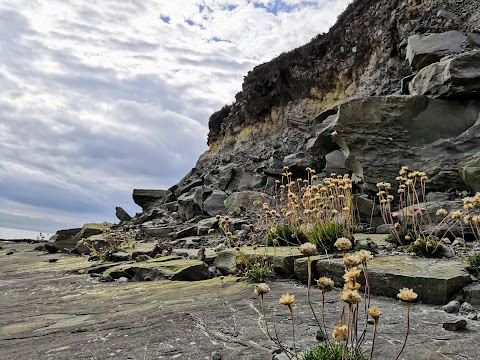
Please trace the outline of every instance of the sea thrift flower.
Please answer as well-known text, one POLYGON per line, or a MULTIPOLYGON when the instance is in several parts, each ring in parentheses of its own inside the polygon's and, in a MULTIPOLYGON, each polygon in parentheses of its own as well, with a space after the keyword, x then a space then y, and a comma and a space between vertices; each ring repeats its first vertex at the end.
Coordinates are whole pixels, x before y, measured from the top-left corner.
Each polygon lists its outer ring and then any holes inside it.
POLYGON ((414 301, 417 297, 418 296, 413 290, 413 289, 404 288, 399 290, 399 294, 397 294, 397 297, 401 300, 406 302, 410 302, 414 301))
POLYGON ((350 281, 355 282, 358 277, 360 276, 361 272, 360 270, 355 267, 348 271, 347 270, 343 276, 343 277, 345 280, 346 281, 350 281))
POLYGON ((351 281, 347 281, 346 283, 345 281, 344 288, 346 290, 359 290, 361 286, 361 284, 356 282, 351 281))
POLYGON ((360 302, 361 302, 362 298, 358 292, 357 290, 347 290, 343 289, 339 296, 340 300, 349 304, 356 304, 360 302))
POLYGON ((334 246, 340 250, 344 250, 342 251, 348 250, 352 248, 352 244, 350 240, 348 238, 342 237, 340 238, 338 238, 334 244, 334 246))
POLYGON ((343 262, 345 267, 348 268, 350 268, 358 265, 362 263, 362 262, 359 257, 355 254, 345 254, 343 258, 343 262))
POLYGON ((287 293, 288 294, 283 294, 279 300, 279 303, 284 305, 291 306, 294 302, 294 295, 291 295, 287 293))
POLYGON ((398 215, 398 212, 394 212, 393 214, 392 212, 392 217, 398 217, 399 213, 398 215))
POLYGON ((368 309, 368 313, 374 320, 378 320, 378 319, 382 314, 381 310, 379 308, 375 307, 371 307, 368 309))
POLYGON ((317 280, 317 285, 319 289, 322 293, 328 292, 332 290, 334 286, 334 281, 330 278, 326 277, 322 277, 317 280))
POLYGON ((374 258, 371 252, 367 250, 361 250, 359 251, 358 251, 356 255, 357 255, 358 259, 361 260, 362 263, 365 263, 374 258))
POLYGON ((419 209, 418 209, 414 211, 414 214, 417 216, 422 214, 422 211, 419 209))
POLYGON ((332 336, 335 340, 339 342, 343 342, 347 340, 347 334, 348 330, 347 325, 340 325, 336 327, 335 327, 333 331, 332 336))
POLYGON ((302 244, 299 248, 299 250, 303 255, 308 256, 312 256, 316 254, 317 253, 317 249, 315 245, 309 242, 302 244))
POLYGON ((436 214, 438 216, 445 217, 447 215, 447 211, 444 209, 442 208, 438 210, 437 209, 436 214))
POLYGON ((256 285, 255 286, 254 293, 257 295, 262 295, 268 293, 270 290, 269 286, 265 283, 261 283, 256 285))

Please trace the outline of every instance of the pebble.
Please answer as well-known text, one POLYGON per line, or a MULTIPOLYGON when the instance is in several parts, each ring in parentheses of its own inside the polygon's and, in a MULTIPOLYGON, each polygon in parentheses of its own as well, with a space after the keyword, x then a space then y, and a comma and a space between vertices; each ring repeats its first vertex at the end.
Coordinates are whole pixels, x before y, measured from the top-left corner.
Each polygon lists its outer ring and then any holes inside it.
POLYGON ((128 283, 129 281, 129 279, 125 277, 121 277, 116 280, 115 281, 115 282, 120 283, 128 283))
POLYGON ((460 302, 455 300, 453 301, 451 301, 447 304, 442 307, 443 310, 448 313, 458 313, 460 309, 460 302))
POLYGON ((475 310, 473 306, 469 303, 467 302, 463 302, 460 308, 460 312, 463 313, 471 313, 475 312, 475 310))
POLYGON ((220 353, 216 351, 214 352, 213 352, 211 356, 211 360, 222 360, 222 357, 220 353))
POLYGON ((325 340, 324 334, 322 330, 318 330, 315 337, 317 341, 321 341, 325 340))
POLYGON ((56 258, 50 258, 52 259, 48 259, 49 264, 50 263, 54 263, 58 261, 60 259, 56 258))
POLYGON ((466 328, 467 325, 467 321, 464 319, 461 319, 457 320, 447 321, 443 323, 443 328, 448 331, 458 331, 466 328))
POLYGON ((478 320, 478 314, 474 313, 470 313, 465 316, 465 317, 470 320, 478 320))

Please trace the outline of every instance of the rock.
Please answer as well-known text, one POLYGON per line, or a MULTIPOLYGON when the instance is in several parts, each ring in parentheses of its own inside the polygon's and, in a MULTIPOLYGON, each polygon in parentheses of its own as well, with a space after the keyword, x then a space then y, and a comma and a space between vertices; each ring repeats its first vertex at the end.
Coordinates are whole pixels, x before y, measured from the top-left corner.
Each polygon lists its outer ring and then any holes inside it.
POLYGON ((480 33, 469 33, 467 36, 467 41, 472 45, 476 47, 480 47, 480 33))
POLYGON ((214 263, 217 269, 221 271, 223 275, 236 274, 241 265, 245 260, 249 263, 253 264, 258 261, 259 258, 265 258, 268 263, 272 265, 272 268, 277 276, 284 277, 288 277, 294 274, 294 264, 295 260, 304 256, 296 248, 292 247, 275 246, 277 247, 259 248, 255 251, 253 247, 242 247, 240 253, 234 249, 229 249, 219 252, 217 258, 214 263))
POLYGON ((408 38, 406 53, 406 57, 410 65, 416 69, 420 69, 439 60, 444 56, 461 52, 464 48, 464 42, 466 38, 460 31, 449 31, 448 32, 435 34, 421 35, 413 35, 408 38))
POLYGON ((176 229, 170 226, 142 226, 142 231, 143 229, 144 233, 150 236, 158 238, 166 238, 170 237, 173 232, 176 229))
POLYGON ((219 175, 218 186, 220 190, 226 190, 234 174, 234 169, 238 166, 235 164, 229 164, 219 168, 219 175))
POLYGON ((443 328, 448 331, 459 331, 465 329, 467 325, 467 321, 464 319, 458 319, 460 320, 455 320, 447 321, 443 323, 443 328))
POLYGON ((211 275, 205 263, 197 260, 192 260, 182 259, 175 256, 168 256, 149 260, 145 262, 137 262, 132 264, 128 264, 115 266, 105 271, 102 276, 106 277, 109 276, 114 279, 125 277, 132 281, 155 281, 159 280, 188 281, 196 281, 210 279, 211 275))
POLYGON ((200 210, 203 210, 203 203, 204 201, 208 196, 211 192, 212 191, 202 186, 198 186, 195 190, 193 194, 193 201, 195 205, 197 205, 200 210))
POLYGON ((221 215, 225 214, 227 210, 223 202, 228 198, 227 194, 223 191, 216 189, 207 197, 203 204, 203 210, 211 216, 221 215))
POLYGON ((159 205, 158 207, 163 210, 171 212, 177 212, 178 210, 178 202, 174 201, 173 202, 169 202, 159 205))
POLYGON ((442 253, 442 257, 443 256, 447 258, 453 258, 455 256, 455 252, 453 248, 447 245, 444 245, 443 247, 444 249, 442 253))
POLYGON ((75 236, 83 229, 79 228, 74 228, 70 229, 58 230, 55 235, 52 236, 47 244, 45 244, 46 248, 50 252, 55 252, 56 250, 69 249, 75 248, 78 240, 75 236))
POLYGON ((461 247, 465 248, 467 246, 466 241, 462 238, 457 237, 457 239, 456 237, 454 241, 453 240, 452 246, 457 247, 461 247))
POLYGON ((471 320, 478 320, 478 314, 474 313, 468 313, 470 314, 466 314, 465 317, 466 319, 471 320))
MULTIPOLYGON (((313 158, 317 159, 337 149, 338 149, 338 145, 333 141, 332 135, 334 131, 334 127, 338 118, 335 110, 333 114, 321 120, 320 124, 316 126, 315 131, 316 129, 315 136, 311 138, 307 141, 306 148, 307 153, 311 155, 313 158)), ((322 169, 315 169, 319 171, 322 169)), ((321 118, 318 118, 320 122, 321 118)))
POLYGON ((480 305, 480 283, 476 283, 467 286, 463 288, 463 293, 465 301, 473 305, 478 306, 480 305))
POLYGON ((467 302, 463 302, 460 308, 460 313, 471 313, 475 312, 475 310, 473 306, 469 303, 467 302))
POLYGON ((165 190, 142 189, 134 189, 132 195, 133 201, 139 206, 143 209, 144 207, 161 199, 166 195, 167 191, 165 190))
POLYGON ((266 202, 273 205, 273 199, 268 195, 263 198, 262 193, 253 191, 242 191, 240 192, 236 192, 227 197, 224 202, 227 212, 231 214, 238 211, 243 209, 249 212, 255 213, 261 209, 261 206, 257 206, 253 205, 253 201, 261 201, 262 203, 266 202))
POLYGON ((480 152, 478 152, 469 158, 459 163, 458 169, 461 177, 464 181, 472 190, 476 192, 480 192, 480 152))
POLYGON ((313 160, 306 156, 305 152, 299 152, 297 153, 290 154, 284 157, 283 161, 283 165, 289 167, 289 170, 297 176, 306 176, 306 171, 304 170, 308 167, 314 167, 313 160))
POLYGON ((178 199, 178 211, 179 215, 182 220, 189 220, 193 218, 196 214, 201 214, 201 210, 195 202, 195 194, 183 193, 178 199))
POLYGON ((135 247, 131 255, 132 260, 136 260, 139 256, 147 256, 151 258, 153 258, 157 255, 162 253, 162 252, 166 247, 166 245, 162 244, 158 244, 151 242, 153 243, 142 243, 135 247))
POLYGON ((120 283, 128 283, 129 281, 129 279, 125 277, 121 277, 117 279, 116 278, 115 282, 120 283))
POLYGON ((108 244, 103 235, 94 235, 85 239, 81 239, 77 241, 75 249, 80 255, 87 255, 91 253, 92 249, 96 250, 94 251, 99 251, 103 248, 107 246, 108 244))
POLYGON ((430 192, 426 194, 426 198, 427 202, 431 202, 448 201, 450 198, 450 194, 443 192, 430 192))
MULTIPOLYGON (((353 201, 355 205, 356 211, 361 221, 368 223, 370 223, 372 219, 380 216, 380 209, 379 205, 375 203, 375 201, 370 198, 366 195, 353 195, 353 201)), ((383 223, 383 220, 380 220, 380 224, 376 221, 371 225, 375 225, 375 222, 377 226, 383 223)))
POLYGON ((480 91, 480 50, 476 50, 456 56, 447 58, 439 62, 430 65, 421 69, 409 84, 409 90, 411 95, 427 95, 434 98, 439 98, 472 99, 477 98, 480 91))
POLYGON ((211 356, 211 360, 222 360, 222 357, 220 353, 216 351, 214 352, 213 352, 211 356))
POLYGON ((406 165, 415 170, 420 169, 428 174, 430 191, 444 191, 449 188, 466 189, 465 183, 458 173, 457 167, 460 162, 478 152, 478 144, 480 135, 480 122, 476 122, 480 114, 480 101, 463 102, 432 99, 422 96, 389 96, 385 97, 374 97, 352 100, 341 105, 334 138, 346 157, 346 166, 353 172, 352 180, 365 190, 373 194, 377 192, 376 183, 384 181, 394 182, 402 165, 406 165))
POLYGON ((173 233, 173 237, 176 239, 181 239, 186 237, 195 236, 197 233, 197 225, 195 225, 183 229, 173 233))
POLYGON ((115 209, 116 213, 115 213, 117 218, 122 222, 126 222, 131 220, 133 218, 121 207, 116 207, 115 209))
POLYGON ((443 310, 448 313, 457 313, 461 310, 460 309, 461 306, 459 301, 454 300, 452 301, 442 307, 443 310))
POLYGON ((131 260, 131 258, 130 254, 122 251, 117 251, 119 252, 112 253, 111 257, 112 261, 127 261, 131 260))
POLYGON ((102 222, 104 223, 93 223, 85 224, 80 231, 76 236, 77 239, 88 238, 95 235, 99 235, 113 226, 113 224, 106 222, 102 222))
MULTIPOLYGON (((471 278, 466 271, 463 263, 456 261, 442 261, 433 259, 416 257, 405 255, 396 255, 392 256, 379 256, 370 261, 368 266, 369 278, 372 288, 372 293, 396 298, 399 290, 404 287, 413 288, 418 295, 418 300, 425 303, 442 305, 448 302, 458 291, 471 282, 471 278)), ((330 276, 336 284, 343 284, 344 267, 341 259, 331 259, 325 260, 319 260, 316 265, 318 275, 330 276)))
POLYGON ((200 179, 188 179, 184 185, 178 190, 178 194, 180 195, 184 194, 197 187, 199 187, 203 185, 203 181, 200 179))
POLYGON ((390 234, 389 228, 392 227, 392 224, 380 224, 376 229, 376 234, 390 234))
POLYGON ((206 235, 210 229, 215 228, 213 227, 218 227, 218 219, 215 217, 205 219, 201 220, 197 223, 197 235, 206 235))
POLYGON ((339 150, 335 150, 325 155, 325 162, 326 162, 324 170, 327 176, 330 176, 331 173, 336 173, 334 174, 341 175, 350 173, 345 165, 346 156, 339 150))

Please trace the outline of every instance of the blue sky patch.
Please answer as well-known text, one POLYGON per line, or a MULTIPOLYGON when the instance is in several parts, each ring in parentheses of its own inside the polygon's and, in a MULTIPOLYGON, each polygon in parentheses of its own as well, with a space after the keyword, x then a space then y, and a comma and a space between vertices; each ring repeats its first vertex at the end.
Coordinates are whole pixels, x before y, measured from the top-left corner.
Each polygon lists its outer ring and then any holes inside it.
POLYGON ((164 23, 169 24, 171 20, 172 19, 168 16, 166 16, 160 15, 160 18, 164 23))
POLYGON ((291 5, 286 3, 282 0, 276 0, 272 3, 267 5, 253 1, 254 8, 260 8, 264 9, 269 13, 276 15, 279 13, 289 13, 307 7, 316 6, 318 2, 310 1, 306 1, 296 5, 291 5))

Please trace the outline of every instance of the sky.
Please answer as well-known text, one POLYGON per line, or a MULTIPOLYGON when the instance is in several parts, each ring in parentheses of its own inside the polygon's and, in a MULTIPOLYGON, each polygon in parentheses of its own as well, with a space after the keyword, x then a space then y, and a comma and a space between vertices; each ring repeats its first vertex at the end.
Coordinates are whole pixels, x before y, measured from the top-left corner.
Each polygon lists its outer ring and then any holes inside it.
POLYGON ((253 67, 305 43, 320 33, 328 31, 350 0, 63 0, 0 0, 0 226, 31 230, 52 232, 63 228, 78 227, 87 222, 116 221, 114 208, 119 205, 132 215, 142 210, 133 203, 131 195, 134 188, 165 189, 178 182, 194 165, 200 154, 207 150, 208 117, 225 104, 233 102, 235 94, 240 91, 243 78, 253 67))

